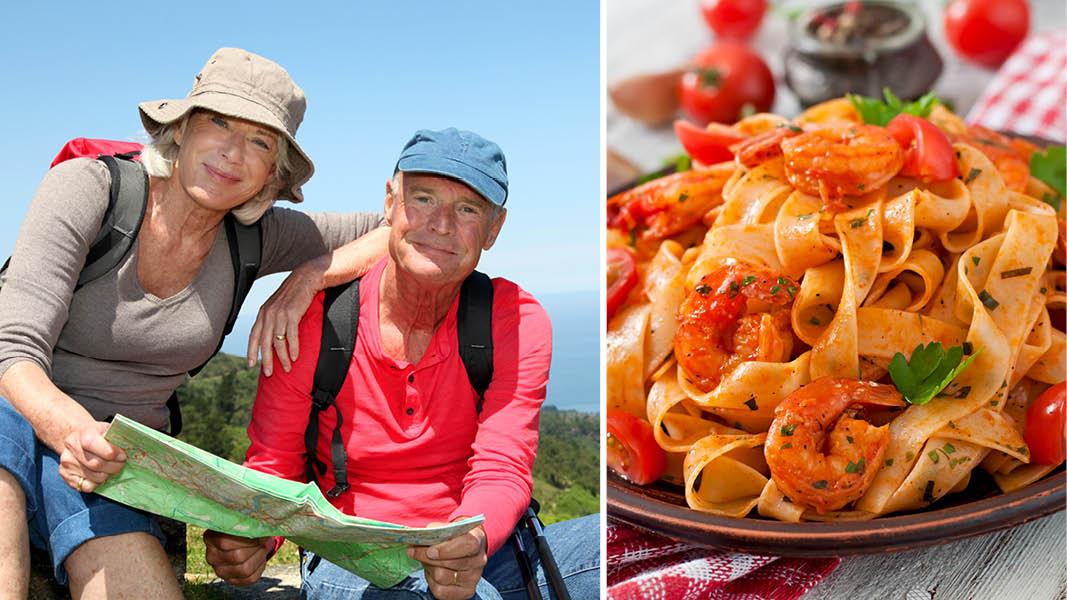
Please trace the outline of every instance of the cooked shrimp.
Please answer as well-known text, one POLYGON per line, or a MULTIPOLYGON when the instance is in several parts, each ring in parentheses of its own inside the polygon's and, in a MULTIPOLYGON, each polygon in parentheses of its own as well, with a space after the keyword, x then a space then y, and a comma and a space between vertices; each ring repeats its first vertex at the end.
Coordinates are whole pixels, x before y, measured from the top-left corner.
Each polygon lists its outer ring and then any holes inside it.
POLYGON ((864 381, 834 377, 822 377, 791 393, 775 409, 775 418, 770 427, 765 445, 765 458, 777 487, 793 502, 815 508, 819 513, 839 509, 861 497, 867 490, 881 466, 888 443, 888 425, 877 427, 854 417, 855 404, 897 407, 904 405, 901 395, 893 386, 864 381))
POLYGON ((1013 144, 1012 140, 1005 136, 981 126, 973 125, 968 128, 967 134, 954 136, 956 140, 973 146, 983 153, 996 167, 1008 189, 1023 192, 1026 188, 1030 174, 1028 158, 1024 158, 1018 149, 1026 147, 1019 144, 1013 144))
POLYGON ((782 141, 786 178, 798 189, 808 194, 821 197, 826 209, 837 212, 847 207, 840 199, 844 196, 861 196, 883 185, 899 172, 903 165, 902 148, 885 128, 838 121, 831 123, 824 123, 782 141))
MULTIPOLYGON (((732 170, 720 167, 694 169, 661 177, 609 198, 607 204, 607 226, 630 231, 640 228, 642 239, 661 239, 679 232, 698 222, 704 214, 722 201, 721 192, 732 170)), ((728 163, 723 163, 727 167, 733 167, 728 163)))
POLYGON ((734 153, 738 163, 747 168, 752 168, 765 161, 782 155, 781 143, 784 139, 795 136, 803 131, 799 126, 786 124, 746 139, 731 146, 730 151, 734 153))
POLYGON ((679 327, 674 340, 674 351, 678 362, 698 388, 708 392, 738 364, 745 361, 782 361, 788 358, 794 346, 788 308, 798 285, 791 279, 768 269, 739 263, 723 267, 703 277, 700 282, 686 297, 679 308, 679 327), (743 315, 749 298, 771 305, 769 312, 755 312, 743 315))

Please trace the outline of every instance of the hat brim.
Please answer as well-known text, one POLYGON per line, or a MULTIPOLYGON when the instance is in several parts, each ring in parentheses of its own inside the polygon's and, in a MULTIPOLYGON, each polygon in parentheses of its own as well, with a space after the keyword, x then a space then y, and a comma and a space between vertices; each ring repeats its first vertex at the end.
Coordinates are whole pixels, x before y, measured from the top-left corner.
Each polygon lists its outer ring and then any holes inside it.
POLYGON ((278 195, 280 199, 285 199, 295 202, 303 202, 301 186, 308 181, 314 172, 313 163, 276 115, 264 106, 235 95, 216 91, 207 91, 182 99, 149 101, 138 104, 140 116, 145 129, 152 134, 163 126, 179 120, 195 108, 202 108, 232 117, 243 119, 265 125, 286 138, 289 144, 292 169, 278 195))
POLYGON ((503 207, 507 198, 507 190, 498 182, 481 171, 466 164, 447 157, 434 155, 417 154, 403 157, 397 162, 396 169, 406 173, 429 173, 445 176, 459 181, 469 186, 494 205, 503 207))

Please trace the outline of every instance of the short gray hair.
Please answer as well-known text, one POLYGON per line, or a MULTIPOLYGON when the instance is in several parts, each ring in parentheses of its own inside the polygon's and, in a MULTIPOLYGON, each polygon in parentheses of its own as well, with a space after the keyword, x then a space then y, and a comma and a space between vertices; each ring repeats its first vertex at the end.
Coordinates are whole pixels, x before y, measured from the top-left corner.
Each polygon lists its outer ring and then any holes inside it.
MULTIPOLYGON (((491 208, 491 215, 490 224, 495 223, 502 213, 505 212, 505 207, 494 203, 483 197, 487 204, 489 204, 491 208)), ((403 172, 399 170, 395 170, 392 179, 393 188, 397 194, 402 193, 402 186, 400 174, 403 172)), ((448 177, 444 175, 440 175, 440 177, 448 177)), ((428 173, 426 174, 435 175, 432 173, 428 173)))
MULTIPOLYGON (((276 201, 278 193, 284 186, 292 170, 292 164, 289 153, 289 144, 284 135, 276 134, 277 146, 274 161, 274 171, 259 193, 230 211, 240 223, 247 225, 256 222, 276 201)), ((172 167, 180 148, 175 141, 175 133, 179 131, 183 132, 190 118, 196 111, 192 110, 179 120, 164 125, 150 133, 151 139, 141 152, 141 161, 144 165, 149 176, 166 179, 172 175, 172 167)))

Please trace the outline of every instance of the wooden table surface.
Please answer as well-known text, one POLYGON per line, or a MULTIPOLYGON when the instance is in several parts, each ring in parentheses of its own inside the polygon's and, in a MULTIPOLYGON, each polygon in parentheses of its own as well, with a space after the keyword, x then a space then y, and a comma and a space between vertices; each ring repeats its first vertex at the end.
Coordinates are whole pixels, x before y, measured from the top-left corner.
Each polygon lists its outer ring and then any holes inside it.
MULTIPOLYGON (((1018 527, 928 549, 882 555, 843 559, 838 569, 806 595, 803 600, 890 598, 904 600, 1007 599, 1047 600, 1067 598, 1067 520, 1063 511, 1018 527)), ((683 65, 687 59, 712 41, 712 35, 701 17, 697 0, 658 2, 648 0, 606 0, 606 82, 610 84, 630 76, 668 70, 683 65)), ((665 158, 681 151, 670 126, 651 129, 618 113, 607 99, 606 104, 606 145, 645 172, 661 167, 665 158)), ((946 64, 934 89, 939 96, 951 99, 959 113, 965 115, 993 76, 993 72, 959 62, 946 43, 941 24, 942 0, 922 0, 918 2, 928 17, 928 34, 946 64)), ((801 109, 782 79, 784 49, 788 38, 786 17, 772 11, 751 43, 763 54, 777 82, 774 112, 791 117, 801 109)), ((1031 31, 1063 28, 1067 22, 1065 5, 1061 0, 1031 0, 1031 31)), ((784 2, 788 8, 802 7, 806 2, 784 2)))

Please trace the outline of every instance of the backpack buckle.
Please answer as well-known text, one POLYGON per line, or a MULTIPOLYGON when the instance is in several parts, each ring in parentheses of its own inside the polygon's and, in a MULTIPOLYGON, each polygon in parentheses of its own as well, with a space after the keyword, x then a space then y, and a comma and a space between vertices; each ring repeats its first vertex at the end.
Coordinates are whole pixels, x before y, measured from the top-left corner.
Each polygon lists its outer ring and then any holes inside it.
POLYGON ((320 388, 314 390, 311 397, 313 408, 319 411, 324 410, 334 403, 334 396, 329 392, 320 388))
POLYGON ((327 498, 335 498, 346 491, 350 488, 349 484, 345 483, 343 484, 337 484, 326 493, 327 498))

